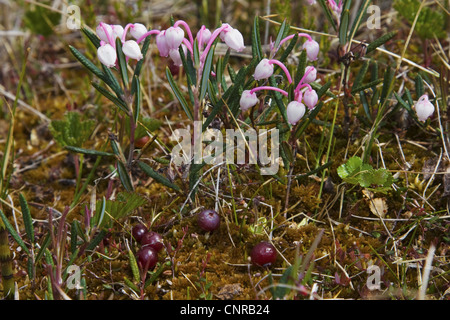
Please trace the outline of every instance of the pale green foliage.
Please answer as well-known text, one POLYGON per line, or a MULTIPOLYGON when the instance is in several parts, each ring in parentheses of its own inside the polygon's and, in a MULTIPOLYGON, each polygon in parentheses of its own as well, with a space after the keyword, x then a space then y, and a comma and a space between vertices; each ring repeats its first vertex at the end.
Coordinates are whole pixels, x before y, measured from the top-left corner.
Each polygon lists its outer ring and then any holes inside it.
POLYGON ((392 174, 387 170, 383 168, 378 169, 374 169, 371 165, 364 163, 360 157, 354 156, 345 163, 338 167, 337 172, 340 177, 347 183, 358 185, 358 184, 362 187, 370 189, 374 191, 382 192, 386 192, 390 190, 390 187, 394 180, 392 174))
MULTIPOLYGON (((432 8, 428 7, 423 7, 421 12, 418 18, 415 28, 415 32, 422 38, 433 39, 434 34, 439 38, 443 38, 446 36, 445 27, 445 13, 442 11, 433 10, 432 8)), ((417 0, 396 0, 393 5, 397 12, 410 23, 412 24, 414 20, 418 10, 420 6, 421 1, 417 0)))
POLYGON ((55 140, 63 147, 68 146, 81 147, 85 141, 89 138, 95 125, 95 121, 91 120, 82 120, 80 113, 74 111, 66 113, 64 119, 60 120, 54 120, 49 124, 49 129, 55 140))

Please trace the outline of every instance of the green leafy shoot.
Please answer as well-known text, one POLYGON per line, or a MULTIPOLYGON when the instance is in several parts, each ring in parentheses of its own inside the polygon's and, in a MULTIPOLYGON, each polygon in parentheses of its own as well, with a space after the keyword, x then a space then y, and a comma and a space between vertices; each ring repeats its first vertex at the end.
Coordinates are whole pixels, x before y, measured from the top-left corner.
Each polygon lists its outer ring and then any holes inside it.
POLYGON ((390 190, 394 179, 392 175, 388 170, 383 168, 375 169, 370 165, 366 163, 364 163, 360 157, 354 156, 345 163, 338 167, 337 172, 343 181, 350 184, 359 185, 370 190, 385 193, 390 190))
POLYGON ((82 120, 79 112, 72 111, 65 114, 64 119, 60 120, 54 120, 50 123, 49 128, 51 133, 56 141, 63 147, 67 146, 80 147, 85 143, 92 133, 95 121, 91 120, 82 120))

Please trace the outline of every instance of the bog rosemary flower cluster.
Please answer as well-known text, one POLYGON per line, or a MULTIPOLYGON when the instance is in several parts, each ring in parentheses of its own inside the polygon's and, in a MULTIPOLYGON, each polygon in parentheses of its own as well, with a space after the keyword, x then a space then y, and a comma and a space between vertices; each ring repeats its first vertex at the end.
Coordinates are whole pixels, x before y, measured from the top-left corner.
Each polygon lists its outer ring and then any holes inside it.
MULTIPOLYGON (((303 76, 297 85, 294 90, 294 99, 288 104, 286 109, 287 119, 290 124, 295 125, 304 115, 306 111, 306 107, 310 110, 314 109, 318 101, 318 96, 316 92, 309 84, 316 80, 317 72, 315 66, 308 66, 303 76), (306 91, 302 91, 305 87, 306 91)), ((278 60, 263 58, 256 67, 253 76, 256 81, 265 80, 274 74, 274 64, 280 67, 284 73, 289 84, 293 83, 292 77, 285 65, 278 60)), ((249 90, 244 90, 240 100, 240 110, 245 111, 256 105, 259 101, 255 92, 265 90, 271 90, 279 92, 288 98, 288 92, 280 88, 262 85, 249 90)), ((306 50, 307 57, 311 61, 316 61, 319 51, 319 44, 307 34, 298 32, 298 36, 307 38, 303 45, 303 49, 306 50)), ((287 41, 292 39, 295 35, 290 35, 282 40, 275 53, 281 45, 287 41)))
POLYGON ((200 62, 203 63, 208 52, 218 36, 228 47, 237 51, 241 51, 245 48, 243 36, 238 30, 233 28, 228 24, 224 24, 212 32, 203 25, 197 33, 195 40, 188 24, 182 20, 178 20, 172 26, 165 30, 148 30, 143 24, 137 23, 126 24, 125 28, 119 25, 111 25, 100 22, 96 29, 96 32, 101 41, 97 54, 99 61, 107 67, 114 67, 117 63, 117 56, 115 42, 118 37, 121 41, 122 45, 122 50, 127 59, 134 59, 138 61, 143 58, 139 44, 149 36, 156 35, 156 43, 160 56, 165 57, 170 57, 176 65, 181 65, 182 61, 180 56, 179 47, 181 47, 185 55, 189 52, 192 56, 194 53, 194 46, 196 42, 201 53, 200 62), (130 33, 133 39, 127 40, 127 33, 130 33), (185 36, 185 32, 183 28, 186 30, 187 38, 185 36))

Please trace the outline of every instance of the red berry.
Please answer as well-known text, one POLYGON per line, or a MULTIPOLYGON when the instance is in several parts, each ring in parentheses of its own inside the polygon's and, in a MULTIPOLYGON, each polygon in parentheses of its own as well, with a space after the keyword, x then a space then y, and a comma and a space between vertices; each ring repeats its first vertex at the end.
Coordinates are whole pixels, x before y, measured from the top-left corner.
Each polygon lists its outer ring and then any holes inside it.
POLYGON ((144 234, 146 234, 148 231, 146 227, 142 224, 137 224, 137 225, 133 227, 132 232, 133 237, 137 240, 135 241, 141 242, 141 240, 144 234))
POLYGON ((150 137, 149 136, 145 136, 141 138, 136 140, 135 143, 135 147, 138 148, 143 148, 145 145, 150 139, 150 137))
POLYGON ((137 256, 138 264, 142 270, 149 270, 153 269, 158 261, 158 258, 157 251, 152 248, 148 246, 145 246, 138 251, 137 256))
POLYGON ((158 252, 164 247, 163 240, 162 236, 159 234, 155 232, 151 231, 149 231, 142 236, 141 243, 142 246, 148 246, 152 248, 158 252))
POLYGON ((251 260, 253 264, 260 266, 264 266, 272 264, 276 261, 277 255, 276 249, 275 249, 273 245, 268 242, 261 242, 258 244, 252 249, 251 254, 251 260))
POLYGON ((199 227, 205 231, 213 231, 219 228, 220 222, 220 217, 217 212, 213 210, 208 209, 199 213, 198 216, 197 220, 199 227))

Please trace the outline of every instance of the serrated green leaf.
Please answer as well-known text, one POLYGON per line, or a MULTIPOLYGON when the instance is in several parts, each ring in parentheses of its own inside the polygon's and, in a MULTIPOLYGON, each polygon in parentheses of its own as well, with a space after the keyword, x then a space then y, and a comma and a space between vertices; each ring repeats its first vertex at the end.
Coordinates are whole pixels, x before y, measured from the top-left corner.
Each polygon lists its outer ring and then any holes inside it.
POLYGON ((66 147, 66 146, 81 147, 84 142, 89 138, 92 132, 95 122, 92 120, 81 120, 81 113, 74 111, 70 111, 65 114, 64 119, 60 120, 54 120, 49 124, 49 129, 54 138, 61 146, 66 147))

